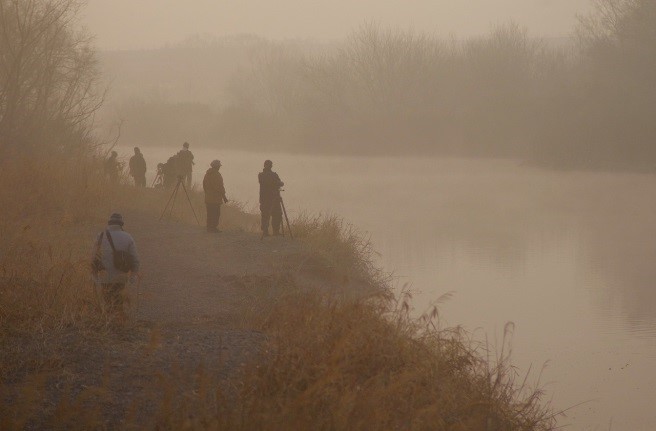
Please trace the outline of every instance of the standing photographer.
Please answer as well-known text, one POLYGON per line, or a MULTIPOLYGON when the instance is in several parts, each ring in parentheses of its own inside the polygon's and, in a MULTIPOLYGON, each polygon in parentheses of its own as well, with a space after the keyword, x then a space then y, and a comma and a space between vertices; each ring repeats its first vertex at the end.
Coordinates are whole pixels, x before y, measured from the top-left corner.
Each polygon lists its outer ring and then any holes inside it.
POLYGON ((222 176, 219 171, 222 163, 218 160, 213 160, 204 177, 203 182, 203 187, 205 194, 205 200, 207 211, 207 232, 212 233, 216 233, 220 232, 218 229, 221 205, 228 202, 222 176))
POLYGON ((146 177, 147 167, 146 162, 139 148, 135 146, 134 151, 134 155, 130 158, 129 163, 129 174, 133 177, 136 187, 146 187, 146 177))
POLYGON ((258 174, 258 179, 260 186, 260 199, 261 221, 262 236, 269 236, 269 226, 270 220, 273 230, 273 235, 276 236, 280 235, 280 229, 282 221, 282 214, 280 188, 285 185, 280 179, 277 173, 272 171, 272 160, 265 160, 263 171, 258 174))
POLYGON ((190 189, 192 185, 192 174, 194 162, 194 157, 193 153, 189 149, 189 143, 184 141, 183 148, 176 154, 178 166, 178 175, 182 175, 186 183, 187 188, 190 189))

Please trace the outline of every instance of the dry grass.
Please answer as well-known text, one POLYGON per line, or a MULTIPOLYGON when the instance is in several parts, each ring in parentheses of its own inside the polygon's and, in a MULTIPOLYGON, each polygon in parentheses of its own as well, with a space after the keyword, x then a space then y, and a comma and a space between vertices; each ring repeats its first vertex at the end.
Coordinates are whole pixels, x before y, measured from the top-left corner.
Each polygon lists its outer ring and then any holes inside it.
POLYGON ((311 250, 307 264, 327 270, 325 275, 331 275, 341 281, 354 281, 367 284, 380 290, 386 290, 390 277, 376 266, 374 262, 375 251, 369 237, 352 225, 347 223, 341 218, 335 215, 325 215, 311 216, 307 214, 301 214, 293 221, 292 228, 294 235, 302 240, 311 250))
POLYGON ((541 392, 515 383, 515 373, 502 352, 496 360, 489 360, 479 345, 473 344, 462 331, 438 328, 435 313, 416 319, 409 318, 407 301, 392 302, 383 297, 351 301, 301 289, 290 290, 288 285, 279 285, 273 299, 270 294, 266 304, 261 304, 256 325, 269 336, 269 341, 258 362, 245 368, 240 377, 213 387, 198 381, 196 396, 190 398, 179 395, 169 411, 157 422, 162 429, 299 430, 514 430, 547 430, 555 428, 554 415, 541 400, 541 392))
MULTIPOLYGON (((68 327, 82 323, 87 326, 107 325, 106 316, 97 309, 100 305, 90 280, 88 268, 91 251, 91 239, 98 228, 104 225, 109 214, 116 211, 142 212, 157 219, 171 194, 171 190, 138 189, 130 186, 110 184, 103 175, 101 162, 88 156, 71 160, 37 160, 19 159, 4 163, 0 168, 0 216, 0 333, 16 330, 37 331, 68 327)), ((224 206, 222 213, 222 224, 230 228, 250 226, 254 217, 244 214, 239 203, 224 206)), ((180 198, 171 218, 182 222, 197 223, 188 205, 180 198)), ((201 193, 190 193, 191 198, 201 223, 204 223, 204 205, 201 193)))
MULTIPOLYGON (((267 294, 254 299, 248 325, 265 333, 268 340, 256 363, 245 366, 239 375, 223 381, 201 369, 158 376, 147 390, 152 394, 156 409, 129 408, 121 428, 248 430, 337 429, 545 430, 554 428, 551 413, 540 400, 540 391, 529 391, 515 384, 513 371, 505 359, 491 360, 460 331, 439 329, 435 314, 414 320, 409 317, 407 300, 395 300, 388 290, 385 276, 373 265, 371 244, 365 237, 336 217, 301 217, 294 222, 294 232, 309 248, 312 259, 346 277, 375 286, 376 295, 355 297, 308 289, 284 275, 267 284, 267 294)), ((39 407, 48 388, 47 375, 63 371, 63 359, 44 341, 71 332, 78 335, 67 338, 73 351, 93 337, 95 343, 116 344, 115 331, 130 331, 130 323, 119 327, 105 314, 88 278, 89 237, 116 207, 158 216, 169 194, 107 183, 99 173, 99 164, 90 158, 73 162, 18 161, 2 165, 0 196, 2 241, 0 248, 0 340, 4 345, 0 358, 0 398, 13 400, 0 408, 0 423, 3 429, 23 429, 44 413, 39 407), (17 381, 7 381, 18 363, 27 374, 17 381)), ((53 390, 60 395, 44 425, 54 429, 106 429, 97 400, 108 398, 107 388, 90 387, 73 395, 64 388, 53 390)), ((254 220, 235 207, 223 212, 229 224, 248 227, 254 220)), ((176 217, 185 222, 193 222, 193 214, 180 212, 176 217)), ((200 209, 197 193, 191 197, 200 209)))

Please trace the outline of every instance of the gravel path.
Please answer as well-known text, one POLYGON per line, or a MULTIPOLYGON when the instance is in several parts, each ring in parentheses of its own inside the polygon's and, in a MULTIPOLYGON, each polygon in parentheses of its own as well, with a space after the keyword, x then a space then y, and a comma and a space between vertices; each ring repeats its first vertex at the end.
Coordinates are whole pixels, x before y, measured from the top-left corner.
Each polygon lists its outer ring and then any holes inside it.
POLYGON ((252 277, 265 277, 278 273, 291 257, 300 252, 299 244, 286 238, 272 237, 261 240, 258 234, 240 231, 227 231, 216 234, 208 234, 202 227, 170 222, 160 222, 144 216, 126 214, 126 229, 135 238, 142 263, 142 279, 139 286, 139 302, 137 318, 144 321, 166 323, 179 322, 216 321, 232 327, 234 314, 239 314, 239 306, 244 298, 239 290, 244 285, 238 281, 252 277))
MULTIPOLYGON (((50 429, 48 422, 55 416, 64 399, 81 399, 83 412, 96 412, 101 422, 91 428, 121 429, 125 427, 127 418, 139 428, 150 429, 157 427, 153 420, 165 397, 184 397, 195 392, 201 370, 203 378, 220 386, 244 364, 256 359, 266 338, 262 333, 249 327, 242 319, 251 299, 274 280, 289 276, 289 265, 301 251, 301 243, 280 237, 262 239, 255 233, 234 230, 210 235, 202 227, 172 222, 162 222, 138 213, 125 213, 125 230, 135 238, 142 264, 140 285, 128 289, 134 321, 114 329, 107 334, 70 332, 46 335, 44 339, 14 340, 15 345, 33 362, 41 364, 38 371, 27 364, 17 366, 15 372, 4 378, 15 390, 0 395, 6 401, 17 400, 25 377, 36 372, 45 377, 46 391, 41 402, 29 404, 37 410, 24 429, 50 429), (56 363, 51 372, 43 364, 56 363)), ((231 388, 221 387, 224 393, 230 394, 231 388)))

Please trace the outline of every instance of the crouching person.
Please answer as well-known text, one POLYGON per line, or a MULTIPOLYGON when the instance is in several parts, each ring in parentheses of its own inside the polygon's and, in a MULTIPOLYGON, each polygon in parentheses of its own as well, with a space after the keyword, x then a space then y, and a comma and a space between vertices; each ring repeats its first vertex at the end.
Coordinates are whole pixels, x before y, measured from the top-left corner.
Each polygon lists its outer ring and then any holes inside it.
POLYGON ((124 317, 124 305, 125 287, 128 282, 135 283, 137 279, 140 265, 135 243, 131 235, 123 230, 123 217, 119 214, 115 213, 110 216, 106 229, 98 234, 95 244, 92 268, 94 280, 101 288, 104 301, 108 312, 124 317))

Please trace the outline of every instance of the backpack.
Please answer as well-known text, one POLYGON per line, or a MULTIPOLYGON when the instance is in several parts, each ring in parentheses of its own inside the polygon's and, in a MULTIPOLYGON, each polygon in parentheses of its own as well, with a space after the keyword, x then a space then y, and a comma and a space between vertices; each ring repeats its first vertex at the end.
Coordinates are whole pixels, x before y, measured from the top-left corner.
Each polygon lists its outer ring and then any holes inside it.
POLYGON ((104 232, 102 232, 98 239, 96 246, 96 250, 93 258, 91 264, 91 268, 94 275, 105 269, 104 265, 102 261, 101 250, 101 245, 104 234, 104 232))
POLYGON ((133 262, 132 257, 129 252, 121 250, 116 250, 111 236, 108 230, 106 230, 107 237, 113 252, 113 261, 115 268, 122 272, 127 273, 133 269, 133 262))

